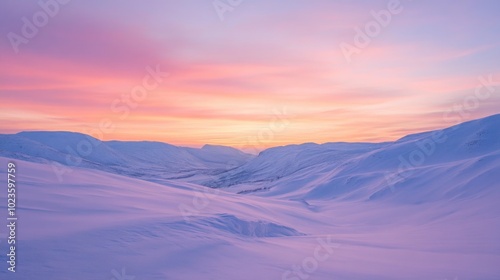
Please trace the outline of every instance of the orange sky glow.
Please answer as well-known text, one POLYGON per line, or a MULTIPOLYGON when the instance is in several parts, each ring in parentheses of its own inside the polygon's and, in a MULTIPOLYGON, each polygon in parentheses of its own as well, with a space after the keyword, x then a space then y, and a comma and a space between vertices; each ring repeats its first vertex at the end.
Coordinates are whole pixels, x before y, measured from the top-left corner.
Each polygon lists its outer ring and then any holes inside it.
MULTIPOLYGON (((486 8, 457 3, 445 16, 438 9, 430 13, 425 3, 404 2, 404 9, 365 46, 348 61, 339 46, 344 42, 353 43, 356 29, 373 20, 370 11, 384 9, 387 1, 361 1, 353 7, 339 1, 318 1, 315 5, 296 1, 280 11, 276 2, 250 1, 237 7, 221 20, 211 5, 193 1, 153 1, 146 3, 131 3, 118 7, 109 4, 76 1, 65 6, 25 44, 20 44, 16 51, 7 35, 0 42, 0 133, 14 133, 27 130, 73 131, 91 134, 103 140, 150 140, 197 147, 207 144, 227 145, 245 149, 311 142, 362 141, 377 142, 394 140, 411 133, 446 127, 464 121, 497 113, 500 106, 499 25, 490 25, 497 15, 486 8), (461 24, 462 17, 468 17, 474 26, 461 24), (479 86, 484 93, 480 99, 477 94, 479 86), (425 12, 426 22, 421 21, 425 12)), ((35 3, 5 2, 0 6, 13 12, 0 20, 2 34, 22 33, 23 16, 28 18, 41 8, 35 3)))

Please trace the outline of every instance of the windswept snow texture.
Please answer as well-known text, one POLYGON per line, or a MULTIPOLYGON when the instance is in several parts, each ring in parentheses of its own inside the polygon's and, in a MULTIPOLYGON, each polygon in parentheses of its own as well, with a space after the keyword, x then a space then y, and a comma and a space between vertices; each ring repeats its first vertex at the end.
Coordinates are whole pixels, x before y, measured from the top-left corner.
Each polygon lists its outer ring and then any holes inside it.
MULTIPOLYGON (((461 279, 500 279, 500 114, 437 131, 411 135, 390 143, 346 143, 308 144, 271 148, 254 157, 226 147, 206 146, 201 149, 182 148, 156 142, 102 142, 82 134, 59 132, 33 132, 0 136, 0 175, 6 187, 7 162, 15 162, 17 166, 18 239, 17 270, 15 274, 7 271, 6 226, 1 227, 0 279, 78 280, 83 279, 147 280, 154 279, 381 279, 461 279), (72 152, 85 152, 83 139, 92 145, 92 151, 78 158, 72 152)), ((7 212, 7 194, 0 191, 0 211, 7 212)))

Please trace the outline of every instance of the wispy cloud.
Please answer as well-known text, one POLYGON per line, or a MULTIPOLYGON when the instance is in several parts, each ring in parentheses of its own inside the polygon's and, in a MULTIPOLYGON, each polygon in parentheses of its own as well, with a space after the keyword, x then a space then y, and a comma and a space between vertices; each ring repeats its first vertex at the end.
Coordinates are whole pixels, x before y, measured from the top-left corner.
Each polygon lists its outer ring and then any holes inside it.
MULTIPOLYGON (((0 94, 2 110, 0 133, 31 129, 83 131, 101 118, 112 114, 109 103, 125 94, 141 81, 146 66, 160 64, 172 74, 168 81, 155 88, 145 101, 127 119, 120 122, 109 138, 158 140, 178 144, 201 145, 205 143, 240 145, 239 140, 251 135, 267 124, 272 110, 286 106, 294 116, 290 127, 267 145, 317 141, 384 141, 398 138, 404 134, 443 126, 438 114, 475 88, 477 76, 491 74, 500 81, 498 30, 500 26, 497 15, 493 11, 499 8, 498 2, 487 1, 481 6, 472 1, 437 3, 408 2, 404 7, 404 16, 394 18, 390 25, 351 63, 347 65, 338 46, 340 42, 352 39, 356 28, 372 19, 371 11, 382 10, 388 1, 319 1, 312 3, 300 1, 258 1, 246 2, 221 23, 211 5, 193 1, 154 1, 146 3, 102 4, 97 1, 71 2, 16 55, 6 35, 0 39, 0 94)), ((36 4, 4 2, 0 5, 0 31, 4 34, 22 29, 21 17, 32 15, 37 8, 36 4)), ((479 117, 497 112, 499 100, 494 98, 468 118, 479 117)))

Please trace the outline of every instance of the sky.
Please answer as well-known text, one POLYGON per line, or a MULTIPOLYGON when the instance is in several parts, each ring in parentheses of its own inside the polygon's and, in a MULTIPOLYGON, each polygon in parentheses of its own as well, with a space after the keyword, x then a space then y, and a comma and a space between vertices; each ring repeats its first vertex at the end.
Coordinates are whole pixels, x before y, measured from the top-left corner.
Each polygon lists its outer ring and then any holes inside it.
POLYGON ((24 1, 6 0, 0 3, 0 134, 29 130, 72 131, 86 133, 104 140, 150 140, 197 147, 207 144, 226 145, 241 148, 256 147, 260 148, 309 142, 378 142, 395 140, 408 134, 446 127, 465 121, 500 113, 500 1, 432 1, 390 0, 384 1, 322 0, 312 1, 286 0, 166 0, 136 1, 54 0, 24 1))

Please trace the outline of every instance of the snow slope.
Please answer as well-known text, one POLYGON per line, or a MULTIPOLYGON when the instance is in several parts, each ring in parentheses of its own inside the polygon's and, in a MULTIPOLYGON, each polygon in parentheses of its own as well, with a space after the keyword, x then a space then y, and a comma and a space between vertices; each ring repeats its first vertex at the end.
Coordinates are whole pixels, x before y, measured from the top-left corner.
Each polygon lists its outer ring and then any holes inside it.
MULTIPOLYGON (((316 201, 313 208, 299 201, 238 195, 221 191, 217 194, 209 194, 205 203, 196 204, 193 199, 204 192, 197 186, 171 187, 95 170, 77 168, 62 182, 51 180, 46 174, 52 172, 49 165, 17 161, 20 179, 19 186, 18 272, 11 274, 4 270, 0 272, 2 279, 113 279, 113 272, 125 268, 126 273, 140 279, 298 279, 286 274, 295 264, 302 268, 302 273, 314 279, 452 279, 457 276, 461 279, 499 279, 500 233, 498 191, 486 197, 404 206, 383 202, 316 201), (313 262, 318 247, 320 259, 313 262), (195 210, 186 213, 184 208, 195 210)), ((6 242, 1 242, 0 249, 6 253, 6 242)), ((5 166, 9 158, 0 158, 1 165, 5 166)), ((3 191, 0 195, 1 202, 7 200, 3 191)), ((7 257, 2 253, 0 261, 5 263, 7 257)), ((3 169, 0 176, 6 177, 3 169)))
MULTIPOLYGON (((87 156, 81 165, 75 166, 59 181, 50 160, 66 160, 64 147, 87 136, 67 134, 68 140, 51 138, 50 134, 0 136, 0 167, 12 161, 18 166, 18 210, 19 222, 18 271, 14 274, 0 268, 0 279, 45 279, 56 280, 75 279, 303 279, 500 279, 500 203, 500 115, 496 116, 469 122, 440 131, 411 135, 392 143, 347 143, 309 144, 272 148, 253 158, 228 148, 208 146, 201 149, 180 148, 161 143, 141 142, 104 142, 99 151, 105 158, 87 156), (173 179, 162 174, 162 166, 169 176, 194 174, 186 178, 173 179), (195 181, 219 187, 214 189, 200 185, 195 181), (137 177, 131 172, 141 169, 146 170, 137 177), (153 178, 156 171, 161 178, 153 178)), ((6 212, 6 192, 0 192, 0 211, 6 212)), ((7 252, 5 238, 0 238, 0 251, 7 252)), ((6 168, 0 168, 0 178, 6 178, 6 168)), ((0 236, 7 236, 4 225, 0 230, 0 236)), ((6 255, 1 253, 0 262, 5 264, 6 255)))
POLYGON ((157 181, 186 178, 190 181, 197 181, 196 177, 204 174, 209 175, 229 170, 248 161, 252 156, 230 147, 204 147, 200 149, 173 146, 165 143, 144 141, 140 142, 108 141, 102 141, 85 134, 69 132, 49 132, 38 131, 34 132, 23 132, 12 135, 0 135, 0 156, 4 156, 36 162, 56 163, 69 167, 82 167, 96 169, 148 180, 157 181))
POLYGON ((231 186, 230 191, 249 193, 265 196, 280 197, 291 199, 335 199, 363 200, 384 199, 388 194, 390 199, 396 195, 401 195, 400 202, 418 203, 433 199, 438 200, 444 197, 452 198, 467 195, 477 195, 476 191, 470 192, 470 186, 480 184, 480 189, 493 189, 491 178, 498 178, 500 143, 500 115, 495 115, 490 117, 465 123, 442 130, 407 136, 393 143, 369 144, 356 144, 330 143, 321 145, 311 144, 273 148, 263 152, 257 157, 236 169, 222 174, 211 183, 224 187, 231 186), (420 189, 413 194, 412 189, 406 186, 409 180, 420 189), (436 188, 438 182, 442 187, 436 188), (489 183, 483 184, 484 179, 489 183))

